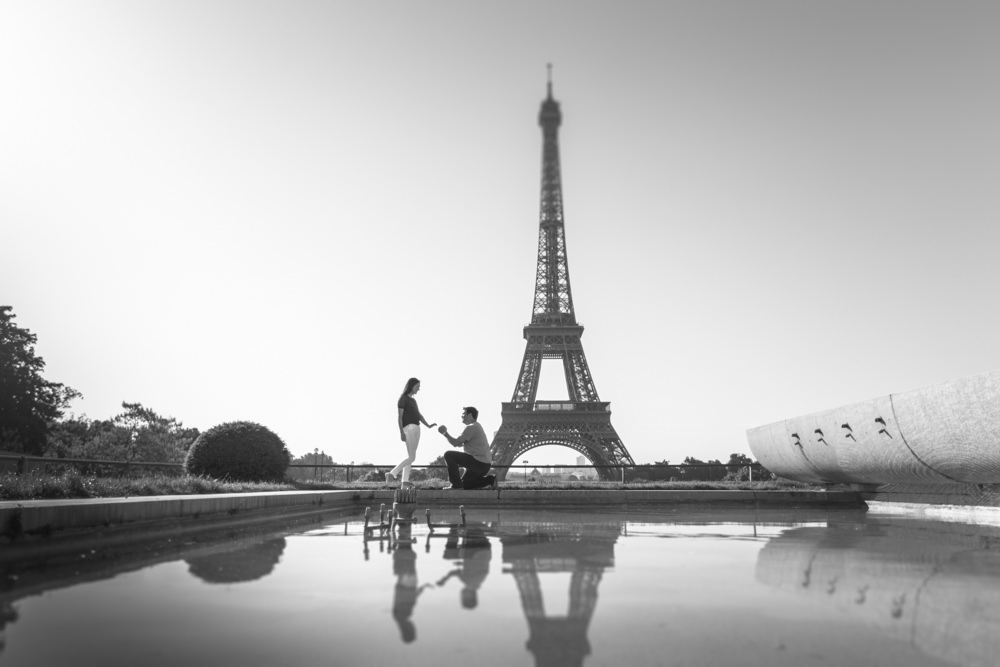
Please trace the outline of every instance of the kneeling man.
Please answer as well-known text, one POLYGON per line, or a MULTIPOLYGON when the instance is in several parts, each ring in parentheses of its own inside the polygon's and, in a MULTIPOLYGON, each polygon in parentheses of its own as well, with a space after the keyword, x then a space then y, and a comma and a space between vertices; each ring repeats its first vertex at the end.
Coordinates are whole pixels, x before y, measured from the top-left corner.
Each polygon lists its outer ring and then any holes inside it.
POLYGON ((473 489, 496 486, 496 475, 488 475, 492 462, 488 441, 483 428, 477 421, 479 411, 472 406, 463 408, 462 420, 466 427, 458 437, 449 436, 446 427, 442 425, 438 430, 454 447, 463 447, 464 451, 449 450, 444 454, 452 489, 473 489), (459 467, 465 467, 465 476, 459 476, 459 467))

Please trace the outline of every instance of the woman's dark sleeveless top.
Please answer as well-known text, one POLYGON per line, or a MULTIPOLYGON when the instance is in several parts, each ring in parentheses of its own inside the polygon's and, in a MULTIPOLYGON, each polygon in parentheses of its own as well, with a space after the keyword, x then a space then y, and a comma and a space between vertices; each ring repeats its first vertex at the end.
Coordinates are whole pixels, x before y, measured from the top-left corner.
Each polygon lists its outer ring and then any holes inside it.
POLYGON ((404 427, 411 424, 415 424, 419 425, 420 421, 420 414, 415 399, 411 396, 403 394, 398 401, 397 407, 403 409, 402 418, 402 424, 404 427))

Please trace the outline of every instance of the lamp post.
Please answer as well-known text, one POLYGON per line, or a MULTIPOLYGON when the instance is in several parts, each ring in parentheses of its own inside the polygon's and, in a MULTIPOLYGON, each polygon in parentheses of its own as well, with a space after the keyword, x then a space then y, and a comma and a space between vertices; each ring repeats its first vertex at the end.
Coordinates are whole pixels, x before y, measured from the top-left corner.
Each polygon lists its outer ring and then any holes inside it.
POLYGON ((524 472, 525 478, 525 482, 529 481, 528 480, 528 472, 527 468, 528 460, 522 460, 522 463, 525 467, 524 472))
POLYGON ((319 451, 317 447, 314 450, 314 481, 317 476, 319 451))

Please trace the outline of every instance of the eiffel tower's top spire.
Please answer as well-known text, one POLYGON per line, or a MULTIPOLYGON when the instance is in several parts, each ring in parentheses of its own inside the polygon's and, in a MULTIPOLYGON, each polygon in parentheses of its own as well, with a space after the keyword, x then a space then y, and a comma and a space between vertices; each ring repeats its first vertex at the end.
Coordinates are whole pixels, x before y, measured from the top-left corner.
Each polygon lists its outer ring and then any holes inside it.
POLYGON ((561 123, 561 114, 558 102, 553 98, 552 67, 551 63, 547 65, 547 98, 543 101, 539 117, 539 124, 546 130, 554 130, 558 128, 561 123))
POLYGON ((539 122, 543 136, 543 152, 540 223, 535 295, 531 325, 577 325, 572 300, 563 224, 563 209, 558 140, 558 129, 561 123, 561 113, 558 102, 552 97, 551 63, 548 67, 547 97, 542 103, 539 115, 539 122))

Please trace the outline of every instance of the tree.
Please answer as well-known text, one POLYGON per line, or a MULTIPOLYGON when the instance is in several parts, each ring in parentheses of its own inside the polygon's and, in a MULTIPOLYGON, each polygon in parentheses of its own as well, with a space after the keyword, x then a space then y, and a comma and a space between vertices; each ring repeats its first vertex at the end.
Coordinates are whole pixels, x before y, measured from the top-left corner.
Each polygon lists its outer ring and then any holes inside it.
POLYGON ((186 428, 173 417, 164 417, 138 403, 122 402, 124 411, 112 418, 112 422, 122 435, 125 446, 125 458, 129 461, 135 460, 151 462, 180 463, 184 462, 187 452, 200 434, 198 428, 186 428))
POLYGON ((732 453, 727 464, 727 472, 726 479, 740 481, 745 481, 749 479, 749 468, 753 463, 752 459, 743 454, 737 453, 732 453))
POLYGON ((312 452, 292 459, 291 464, 296 465, 311 466, 307 468, 289 468, 286 476, 299 481, 321 480, 328 481, 338 481, 346 479, 346 471, 342 469, 318 467, 336 465, 332 457, 323 452, 312 452))
POLYGON ((95 436, 100 422, 93 421, 84 416, 74 416, 51 423, 47 437, 47 444, 45 450, 45 456, 53 456, 57 458, 83 458, 82 453, 85 447, 95 436))
MULTIPOLYGON (((448 479, 448 473, 446 468, 428 468, 426 471, 427 479, 435 479, 444 480, 448 479)), ((447 466, 443 453, 429 463, 432 465, 447 466)))
POLYGON ((46 363, 35 353, 36 335, 14 324, 15 317, 10 306, 0 306, 0 449, 34 455, 43 454, 50 425, 61 417, 71 401, 81 396, 79 392, 63 384, 49 381, 41 377, 46 363))
POLYGON ((182 463, 191 445, 200 434, 198 428, 188 428, 172 417, 164 417, 138 403, 122 402, 123 412, 107 420, 90 420, 85 417, 73 417, 53 423, 50 427, 45 455, 61 458, 73 458, 182 463))
POLYGON ((669 480, 672 478, 681 478, 682 474, 678 468, 669 465, 669 460, 666 459, 654 462, 656 467, 651 467, 649 480, 669 480))
POLYGON ((721 467, 722 465, 719 460, 710 460, 705 462, 693 457, 685 457, 683 464, 693 467, 682 468, 683 474, 682 479, 702 481, 709 480, 718 480, 723 478, 725 474, 721 467))

